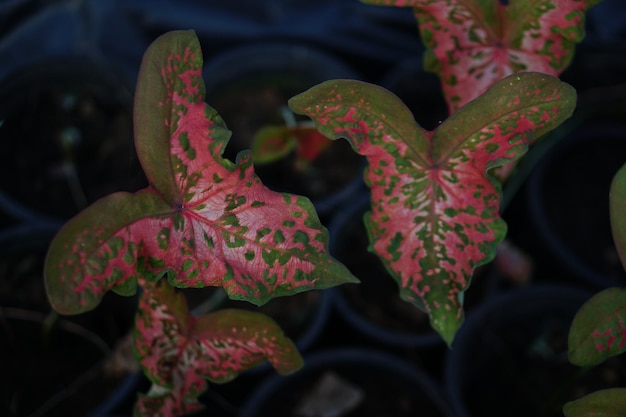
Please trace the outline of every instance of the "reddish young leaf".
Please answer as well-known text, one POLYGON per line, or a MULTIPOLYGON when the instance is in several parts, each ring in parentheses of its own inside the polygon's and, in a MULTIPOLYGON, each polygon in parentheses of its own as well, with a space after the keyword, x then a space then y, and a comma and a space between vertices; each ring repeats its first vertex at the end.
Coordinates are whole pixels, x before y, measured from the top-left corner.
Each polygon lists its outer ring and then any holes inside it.
POLYGON ((479 95, 497 81, 515 72, 526 71, 540 72, 555 76, 559 75, 571 62, 576 44, 584 38, 585 11, 601 0, 510 0, 505 4, 498 0, 362 0, 366 3, 405 7, 412 7, 418 23, 422 40, 429 49, 425 57, 425 68, 438 74, 442 82, 442 87, 451 113, 479 95))
POLYGON ((136 320, 135 341, 135 351, 144 372, 153 383, 153 387, 147 395, 141 396, 136 405, 136 416, 178 416, 202 408, 197 398, 206 388, 206 380, 222 383, 232 380, 239 373, 268 360, 280 374, 290 374, 302 366, 302 360, 293 342, 284 336, 277 324, 270 318, 262 314, 243 310, 223 310, 196 317, 189 314, 184 296, 162 280, 155 284, 145 283, 136 320))
POLYGON ((500 186, 485 171, 524 154, 529 140, 554 128, 572 114, 575 104, 575 90, 553 77, 535 73, 525 73, 508 77, 492 87, 482 96, 457 112, 432 132, 422 129, 414 120, 410 112, 398 98, 380 87, 356 81, 337 80, 323 83, 291 99, 289 104, 294 112, 307 115, 315 121, 319 130, 330 138, 346 137, 357 152, 367 157, 370 164, 365 176, 372 192, 372 210, 366 217, 372 250, 379 255, 399 284, 402 298, 415 304, 430 314, 433 326, 449 344, 462 320, 462 293, 468 286, 473 268, 493 258, 496 244, 504 238, 506 226, 499 214, 500 186))
POLYGON ((609 288, 595 295, 580 308, 573 320, 570 330, 568 343, 569 353, 569 359, 573 364, 581 366, 589 366, 598 364, 611 357, 626 351, 626 289, 620 288, 609 288))
POLYGON ((563 413, 565 417, 623 417, 626 413, 626 388, 612 388, 595 392, 577 400, 566 403, 563 407, 563 413))
POLYGON ((55 238, 50 248, 45 267, 46 282, 51 303, 56 310, 65 314, 79 313, 95 307, 105 292, 111 288, 123 294, 134 293, 139 275, 155 281, 166 270, 173 285, 184 287, 223 286, 232 298, 246 300, 260 306, 273 297, 292 294, 311 289, 320 289, 356 280, 346 268, 327 254, 328 235, 309 200, 303 197, 273 192, 264 186, 254 172, 250 152, 240 153, 236 164, 220 156, 231 134, 214 110, 204 103, 204 85, 201 77, 202 57, 198 40, 193 31, 167 33, 157 39, 147 51, 142 62, 135 100, 135 139, 139 157, 151 186, 136 194, 114 194, 96 203, 70 221, 55 238))
POLYGON ((294 128, 293 133, 297 137, 296 158, 301 164, 305 165, 314 161, 319 157, 321 153, 329 147, 332 143, 327 137, 319 133, 314 126, 303 126, 301 125, 294 128))
POLYGON ((328 138, 321 134, 311 125, 298 124, 294 126, 267 126, 259 130, 255 136, 252 143, 252 150, 254 162, 258 164, 273 162, 288 155, 291 151, 295 149, 295 163, 296 167, 304 169, 319 157, 321 153, 329 147, 332 142, 328 138))

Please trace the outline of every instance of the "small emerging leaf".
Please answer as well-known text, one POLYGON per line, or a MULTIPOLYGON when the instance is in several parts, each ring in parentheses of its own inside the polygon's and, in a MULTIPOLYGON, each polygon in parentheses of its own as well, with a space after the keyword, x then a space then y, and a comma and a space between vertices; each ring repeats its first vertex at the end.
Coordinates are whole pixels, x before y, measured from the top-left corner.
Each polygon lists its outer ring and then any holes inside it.
POLYGON ((253 139, 252 146, 252 150, 254 162, 258 164, 269 163, 274 162, 286 156, 295 149, 295 162, 296 168, 306 169, 307 166, 318 158, 322 152, 328 148, 332 142, 328 138, 321 134, 311 125, 306 125, 301 123, 294 126, 267 126, 259 130, 253 139))
POLYGON ((584 38, 585 12, 601 0, 510 0, 505 4, 497 0, 362 0, 366 3, 405 7, 412 7, 419 26, 421 38, 428 48, 424 59, 426 69, 438 74, 442 82, 442 87, 451 113, 484 92, 493 84, 508 75, 522 71, 529 72, 539 72, 555 76, 559 75, 571 62, 576 44, 584 38))
POLYGON ((285 157, 296 147, 296 138, 292 135, 289 127, 285 126, 265 126, 256 133, 252 141, 252 149, 253 159, 256 164, 264 164, 273 162, 285 157))
POLYGON ((293 111, 311 117, 320 131, 330 138, 346 137, 357 153, 367 156, 369 165, 365 178, 372 191, 372 210, 366 217, 372 250, 381 258, 400 286, 401 296, 429 313, 433 327, 450 343, 463 319, 462 309, 463 293, 468 286, 473 269, 493 259, 496 245, 505 235, 506 225, 499 215, 500 185, 486 173, 489 169, 521 156, 525 152, 529 141, 556 127, 571 115, 575 105, 575 90, 553 77, 535 73, 524 73, 506 78, 492 87, 483 95, 458 111, 431 133, 417 124, 407 107, 395 96, 383 88, 358 81, 338 80, 325 82, 291 99, 289 104, 293 111))
POLYGON ((564 404, 563 411, 565 417, 623 417, 626 413, 626 388, 613 388, 595 392, 577 400, 564 404))
POLYGON ((626 289, 620 288, 609 288, 595 295, 580 308, 573 320, 570 330, 568 343, 569 347, 569 359, 573 364, 581 366, 589 366, 599 364, 608 358, 626 351, 626 289))
POLYGON ((273 192, 263 185, 253 169, 250 152, 240 153, 236 164, 220 156, 231 134, 215 110, 204 103, 204 85, 202 79, 202 57, 199 42, 193 31, 175 31, 161 36, 146 51, 141 67, 135 100, 135 141, 140 160, 151 186, 135 194, 114 194, 96 203, 72 219, 57 235, 51 245, 45 267, 45 276, 50 302, 55 309, 66 314, 80 313, 94 308, 107 290, 113 289, 122 294, 134 294, 139 276, 154 282, 166 271, 171 284, 181 287, 222 286, 232 299, 246 300, 260 306, 274 297, 294 294, 311 289, 321 289, 356 280, 347 269, 327 254, 328 232, 321 224, 311 202, 304 197, 273 192))
POLYGON ((177 292, 162 280, 155 284, 144 283, 144 292, 141 297, 136 321, 135 340, 135 352, 142 367, 154 386, 148 394, 140 397, 136 405, 136 415, 148 417, 159 416, 178 416, 203 408, 196 398, 206 389, 206 380, 222 383, 232 380, 241 372, 256 366, 267 360, 283 375, 291 373, 302 367, 302 360, 293 342, 284 336, 277 324, 270 318, 262 314, 243 310, 223 310, 196 317, 190 315, 183 295, 177 292))

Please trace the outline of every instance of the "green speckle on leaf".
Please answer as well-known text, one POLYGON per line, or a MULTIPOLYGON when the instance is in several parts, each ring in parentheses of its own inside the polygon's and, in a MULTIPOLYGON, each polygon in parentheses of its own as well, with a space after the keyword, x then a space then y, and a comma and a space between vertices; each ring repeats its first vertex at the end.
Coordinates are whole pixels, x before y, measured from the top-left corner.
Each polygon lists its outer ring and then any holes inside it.
POLYGON ((256 238, 258 240, 260 240, 267 235, 271 233, 272 230, 269 228, 262 228, 257 231, 256 238))
POLYGON ((196 154, 195 150, 191 145, 187 132, 182 132, 179 137, 179 142, 188 159, 190 160, 194 160, 196 158, 196 154))
POLYGON ((284 243, 286 239, 285 238, 285 237, 281 230, 276 230, 276 231, 274 234, 274 243, 279 244, 284 243))
POLYGON ((399 259, 402 253, 401 253, 400 249, 402 245, 402 243, 404 239, 401 233, 400 234, 399 232, 395 234, 387 248, 388 252, 392 255, 392 259, 395 261, 399 259))
POLYGON ((309 244, 310 240, 308 235, 304 232, 300 230, 299 230, 294 233, 293 238, 294 242, 298 243, 302 243, 306 248, 309 244))
POLYGON ((187 259, 183 262, 183 271, 186 271, 191 268, 194 264, 193 260, 187 259))
POLYGON ((165 267, 165 262, 163 259, 154 257, 153 258, 152 256, 148 258, 149 265, 154 268, 161 268, 165 267))

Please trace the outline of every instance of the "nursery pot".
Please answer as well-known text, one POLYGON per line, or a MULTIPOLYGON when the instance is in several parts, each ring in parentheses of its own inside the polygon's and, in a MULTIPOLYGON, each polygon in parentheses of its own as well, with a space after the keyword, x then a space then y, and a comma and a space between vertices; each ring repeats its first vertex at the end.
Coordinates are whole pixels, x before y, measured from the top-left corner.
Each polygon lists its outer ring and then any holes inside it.
POLYGON ((0 153, 2 160, 0 167, 0 210, 14 218, 30 221, 44 219, 66 220, 97 199, 116 191, 135 191, 147 185, 134 151, 132 123, 132 98, 129 88, 108 68, 85 57, 68 56, 55 58, 15 70, 13 74, 0 82, 0 137, 0 153))
MULTIPOLYGON (((238 153, 251 148, 253 137, 260 128, 270 125, 285 125, 283 111, 287 105, 288 99, 323 81, 340 78, 360 78, 349 67, 331 56, 306 46, 294 44, 262 44, 243 47, 227 52, 208 61, 203 73, 206 84, 206 98, 209 105, 216 109, 232 132, 232 136, 223 155, 234 161, 238 153)), ((354 152, 346 140, 336 140, 304 169, 297 169, 293 152, 285 157, 268 164, 255 164, 255 170, 266 186, 276 190, 303 195, 311 198, 319 214, 326 214, 350 198, 363 184, 362 175, 364 164, 363 158, 354 152)), ((296 121, 308 120, 297 115, 296 121)))
POLYGON ((49 417, 75 415, 94 417, 101 417, 112 411, 133 393, 140 376, 129 345, 124 345, 123 341, 128 342, 136 304, 135 300, 108 294, 97 309, 79 316, 61 317, 53 313, 47 300, 42 272, 46 248, 59 225, 28 223, 0 231, 0 357, 0 387, 0 416, 44 416, 49 417))
MULTIPOLYGON (((626 160, 626 125, 589 125, 564 138, 545 153, 532 173, 527 188, 530 214, 540 237, 539 243, 548 249, 549 255, 545 262, 565 267, 565 275, 576 279, 595 290, 624 283, 626 278, 612 239, 609 217, 609 190, 613 176, 626 160)), ((554 272, 563 275, 562 270, 554 272)))
POLYGON ((626 359, 615 358, 595 368, 578 368, 568 362, 567 349, 568 331, 575 313, 593 294, 579 288, 563 286, 532 286, 501 294, 469 313, 465 322, 457 334, 445 363, 445 388, 453 411, 457 417, 527 416, 562 417, 561 407, 565 403, 599 389, 626 383, 626 359))
POLYGON ((391 416, 399 417, 419 415, 425 417, 447 417, 451 415, 437 385, 425 374, 411 364, 383 352, 359 348, 339 348, 319 352, 305 358, 305 365, 301 370, 287 377, 276 375, 270 377, 258 385, 258 389, 251 395, 241 411, 240 417, 320 417, 324 416, 345 417, 391 416))
POLYGON ((423 50, 415 57, 401 62, 389 71, 381 80, 381 85, 397 95, 411 111, 420 126, 428 130, 433 130, 448 117, 448 109, 444 97, 439 79, 436 74, 423 70, 423 50))

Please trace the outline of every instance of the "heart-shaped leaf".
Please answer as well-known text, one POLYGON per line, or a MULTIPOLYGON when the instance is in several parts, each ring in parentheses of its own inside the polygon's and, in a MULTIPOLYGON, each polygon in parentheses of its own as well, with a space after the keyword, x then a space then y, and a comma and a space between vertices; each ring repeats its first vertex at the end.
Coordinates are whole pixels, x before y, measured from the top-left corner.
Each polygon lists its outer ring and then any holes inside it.
POLYGON ((580 308, 573 320, 570 330, 568 343, 569 349, 569 359, 573 364, 581 366, 589 366, 598 364, 611 357, 626 351, 626 289, 620 288, 609 288, 595 295, 580 308))
POLYGON ((144 283, 136 321, 135 348, 138 359, 146 374, 154 385, 148 394, 140 397, 136 405, 136 416, 178 416, 202 408, 197 398, 206 388, 206 380, 219 383, 230 381, 239 373, 268 360, 280 374, 290 374, 302 366, 302 359, 292 341, 284 336, 277 324, 270 318, 260 313, 232 309, 217 311, 197 318, 189 314, 184 296, 162 281, 155 284, 144 283))
POLYGON ((626 413, 626 388, 613 388, 595 392, 577 400, 564 404, 563 411, 565 417, 623 417, 626 413))
POLYGON ((372 249, 381 258, 400 286, 401 296, 429 313, 433 326, 449 344, 462 321, 462 296, 469 283, 473 268, 492 259, 497 245, 505 235, 506 225, 499 215, 500 187, 485 171, 522 155, 526 150, 528 141, 554 128, 571 115, 575 105, 575 90, 554 77, 535 73, 524 73, 508 77, 492 87, 483 95, 458 111, 432 132, 422 129, 414 120, 408 108, 395 96, 383 88, 357 81, 338 80, 325 82, 291 99, 289 104, 293 111, 311 117, 320 131, 331 138, 346 137, 357 152, 367 157, 370 164, 365 176, 372 193, 372 210, 366 217, 372 249))
POLYGON ((199 42, 193 31, 178 31, 164 34, 152 44, 144 55, 135 98, 135 140, 139 158, 151 186, 135 194, 114 194, 97 202, 71 220, 59 233, 51 244, 45 266, 45 275, 50 301, 54 308, 65 314, 81 313, 96 306, 105 292, 111 289, 123 294, 135 293, 138 276, 154 281, 166 270, 172 284, 181 287, 223 286, 231 298, 246 300, 260 306, 273 297, 292 294, 311 289, 320 289, 356 280, 346 268, 327 254, 328 233, 321 224, 310 201, 303 197, 273 192, 264 186, 254 172, 250 152, 240 153, 236 164, 220 156, 231 134, 214 110, 204 103, 204 85, 201 77, 202 57, 199 42))
POLYGON ((442 82, 442 86, 450 111, 454 111, 481 94, 497 81, 515 72, 540 72, 555 76, 559 75, 571 62, 576 44, 584 38, 585 11, 601 0, 510 0, 505 4, 498 0, 362 0, 366 3, 405 7, 412 7, 417 20, 422 40, 428 48, 424 61, 426 69, 438 74, 442 82))

